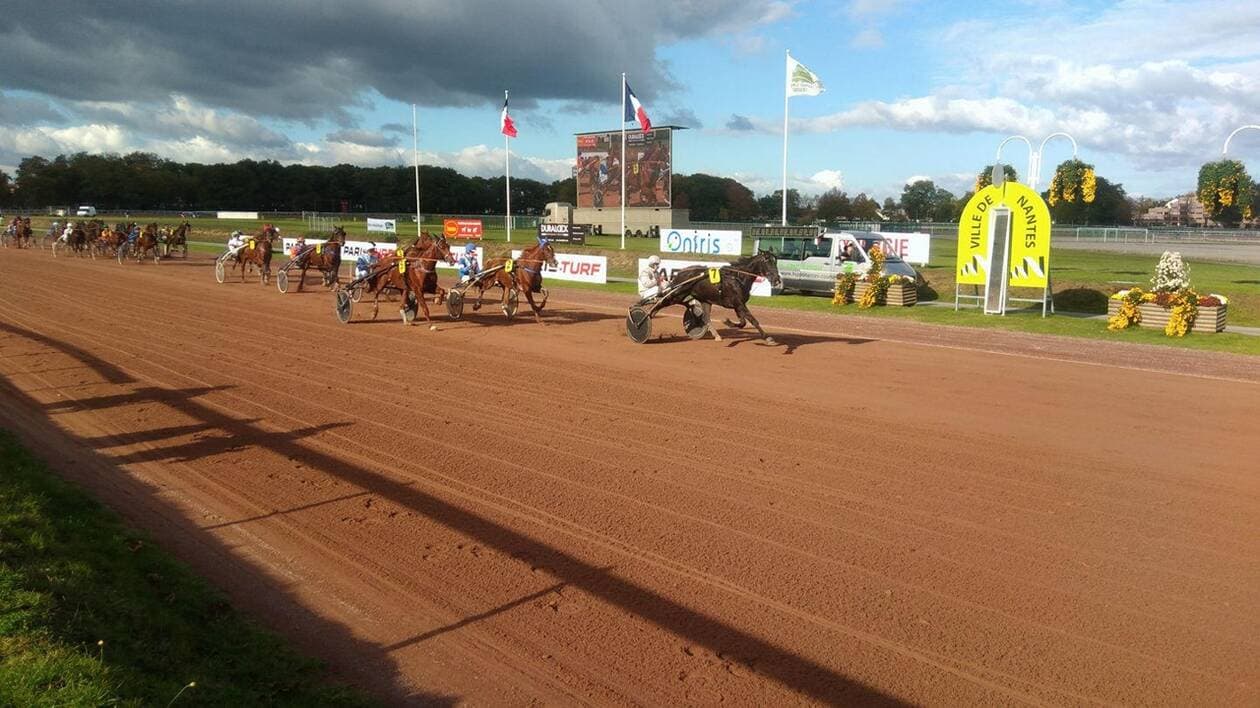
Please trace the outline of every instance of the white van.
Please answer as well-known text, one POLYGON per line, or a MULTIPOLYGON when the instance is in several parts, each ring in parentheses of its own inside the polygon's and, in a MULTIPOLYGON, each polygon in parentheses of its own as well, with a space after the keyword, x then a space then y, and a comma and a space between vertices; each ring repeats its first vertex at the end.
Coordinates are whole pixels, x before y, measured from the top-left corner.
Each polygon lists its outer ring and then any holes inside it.
POLYGON ((97 210, 92 206, 80 206, 77 210, 75 215, 78 217, 95 217, 97 214, 97 210))
MULTIPOLYGON (((846 231, 821 233, 814 237, 758 237, 754 249, 766 249, 775 252, 782 285, 774 294, 787 290, 826 294, 832 291, 837 275, 842 272, 866 273, 870 267, 868 252, 873 245, 883 245, 884 235, 877 232, 846 231)), ((884 272, 889 275, 896 274, 915 280, 919 278, 917 270, 889 251, 884 264, 884 272)))

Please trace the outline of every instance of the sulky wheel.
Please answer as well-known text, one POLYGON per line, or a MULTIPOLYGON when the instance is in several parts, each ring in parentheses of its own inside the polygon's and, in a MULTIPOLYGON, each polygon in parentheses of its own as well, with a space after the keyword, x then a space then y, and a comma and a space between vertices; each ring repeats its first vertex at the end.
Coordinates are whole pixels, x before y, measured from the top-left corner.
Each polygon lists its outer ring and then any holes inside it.
POLYGON ((710 320, 706 315, 703 306, 698 303, 693 303, 687 307, 683 317, 683 322, 685 331, 688 337, 694 340, 699 340, 708 332, 710 320))
POLYGON ((404 324, 410 325, 416 318, 418 310, 418 304, 414 298, 410 293, 408 298, 400 309, 400 313, 404 324))
POLYGON ((288 292, 288 272, 282 269, 277 272, 276 277, 276 282, 279 292, 283 294, 288 292))
POLYGON ((626 321, 626 328, 628 337, 636 343, 644 343, 651 337, 651 318, 646 309, 636 306, 629 309, 626 321))
POLYGON ((353 302, 351 296, 345 290, 339 290, 335 292, 335 313, 339 321, 344 324, 349 323, 352 314, 353 302))
POLYGON ((446 304, 449 317, 453 320, 458 320, 462 317, 464 301, 464 296, 463 292, 457 290, 453 290, 448 293, 446 304))
POLYGON ((222 257, 216 260, 215 267, 215 275, 216 281, 220 284, 225 283, 226 273, 225 261, 222 257))
POLYGON ((519 292, 514 288, 508 290, 506 299, 506 303, 503 308, 504 313, 507 318, 512 319, 515 315, 518 309, 519 303, 519 292))
POLYGON ((351 300, 356 303, 361 301, 365 288, 362 283, 358 283, 349 288, 351 300))

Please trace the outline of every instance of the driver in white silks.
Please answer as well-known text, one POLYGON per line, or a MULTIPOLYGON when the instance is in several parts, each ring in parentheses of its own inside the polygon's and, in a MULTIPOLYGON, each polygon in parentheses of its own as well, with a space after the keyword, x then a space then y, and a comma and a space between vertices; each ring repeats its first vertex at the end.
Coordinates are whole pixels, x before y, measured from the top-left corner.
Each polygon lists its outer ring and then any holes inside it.
POLYGON ((234 254, 244 246, 246 242, 244 235, 240 230, 234 230, 226 244, 229 252, 234 254))
POLYGON ((646 302, 661 295, 666 289, 668 282, 665 272, 661 267, 661 258, 657 255, 651 255, 647 260, 647 265, 640 271, 638 279, 638 291, 641 297, 641 302, 646 302))

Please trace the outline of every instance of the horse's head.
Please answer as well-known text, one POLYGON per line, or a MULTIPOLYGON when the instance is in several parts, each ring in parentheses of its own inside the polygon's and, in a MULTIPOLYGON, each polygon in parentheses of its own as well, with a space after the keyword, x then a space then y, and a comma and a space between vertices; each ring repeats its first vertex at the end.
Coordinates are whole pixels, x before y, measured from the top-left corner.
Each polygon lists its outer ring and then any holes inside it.
POLYGON ((444 235, 436 237, 435 243, 438 247, 440 253, 448 265, 456 265, 456 259, 453 254, 451 247, 444 235))
POLYGON ((339 225, 334 227, 330 241, 335 241, 344 245, 347 239, 347 235, 343 227, 339 225))
POLYGON ((554 248, 549 240, 540 238, 538 248, 539 258, 552 268, 558 268, 558 264, 554 248))
POLYGON ((772 251, 761 250, 753 260, 755 266, 752 270, 760 275, 762 275, 770 281, 772 287, 778 288, 783 284, 777 266, 777 258, 772 251))

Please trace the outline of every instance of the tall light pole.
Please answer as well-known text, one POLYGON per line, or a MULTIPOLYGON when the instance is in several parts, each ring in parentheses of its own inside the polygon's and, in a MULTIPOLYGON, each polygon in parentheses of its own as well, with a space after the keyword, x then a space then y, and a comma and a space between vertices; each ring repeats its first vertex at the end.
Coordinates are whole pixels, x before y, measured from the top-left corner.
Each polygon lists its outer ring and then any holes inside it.
POLYGON ((1001 160, 1001 153, 1006 144, 1014 140, 1021 140, 1026 144, 1029 150, 1029 170, 1031 171, 1033 164, 1033 148, 1031 142, 1025 137, 1021 135, 1015 135, 1006 138, 1000 143, 996 153, 995 162, 991 176, 991 180, 994 185, 999 186, 1005 181, 1001 160))
POLYGON ((1245 125, 1236 129, 1228 136, 1224 142, 1222 150, 1222 158, 1226 155, 1228 151, 1229 144, 1233 137, 1244 130, 1251 129, 1260 130, 1260 125, 1245 125))
POLYGON ((1064 132, 1055 132, 1046 137, 1041 143, 1038 149, 1033 155, 1033 165, 1030 169, 1030 178, 1029 186, 1035 191, 1037 191, 1040 179, 1040 173, 1042 165, 1042 156, 1046 145, 1052 138, 1059 137, 1067 138, 1071 142, 1073 150, 1072 157, 1076 160, 1078 153, 1078 145, 1075 139, 1070 135, 1064 132))

